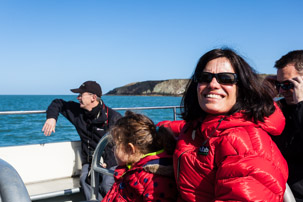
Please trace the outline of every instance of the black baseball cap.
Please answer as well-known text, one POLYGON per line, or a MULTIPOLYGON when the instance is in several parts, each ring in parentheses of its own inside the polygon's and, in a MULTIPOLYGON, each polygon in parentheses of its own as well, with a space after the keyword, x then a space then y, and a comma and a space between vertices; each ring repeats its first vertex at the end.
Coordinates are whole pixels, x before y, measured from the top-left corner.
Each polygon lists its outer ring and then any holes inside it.
POLYGON ((102 90, 100 85, 95 81, 87 81, 83 83, 79 88, 75 89, 71 89, 72 92, 75 93, 81 93, 88 92, 94 94, 95 94, 99 97, 103 96, 102 95, 102 90))

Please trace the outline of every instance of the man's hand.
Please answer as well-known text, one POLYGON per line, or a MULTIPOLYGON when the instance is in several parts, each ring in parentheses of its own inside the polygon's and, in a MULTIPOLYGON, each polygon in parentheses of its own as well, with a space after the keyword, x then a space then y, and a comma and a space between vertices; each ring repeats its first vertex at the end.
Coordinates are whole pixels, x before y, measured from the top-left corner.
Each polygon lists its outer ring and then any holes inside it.
POLYGON ((52 118, 48 118, 50 119, 47 119, 42 129, 42 132, 43 130, 45 136, 50 136, 52 132, 55 133, 56 121, 56 119, 52 118))
POLYGON ((299 76, 291 79, 288 80, 291 81, 294 85, 293 99, 295 104, 299 103, 299 102, 303 101, 303 76, 299 76))

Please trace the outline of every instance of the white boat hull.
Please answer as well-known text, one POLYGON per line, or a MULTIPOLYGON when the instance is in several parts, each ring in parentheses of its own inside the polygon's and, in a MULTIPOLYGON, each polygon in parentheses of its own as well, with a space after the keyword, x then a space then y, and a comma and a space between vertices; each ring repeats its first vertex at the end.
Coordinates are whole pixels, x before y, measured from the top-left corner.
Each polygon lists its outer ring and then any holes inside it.
POLYGON ((22 179, 32 200, 42 201, 77 201, 84 200, 79 192, 79 177, 82 167, 80 155, 81 147, 79 140, 74 142, 65 142, 31 145, 4 147, 0 147, 0 157, 14 167, 22 179), (57 200, 53 200, 55 196, 57 200))

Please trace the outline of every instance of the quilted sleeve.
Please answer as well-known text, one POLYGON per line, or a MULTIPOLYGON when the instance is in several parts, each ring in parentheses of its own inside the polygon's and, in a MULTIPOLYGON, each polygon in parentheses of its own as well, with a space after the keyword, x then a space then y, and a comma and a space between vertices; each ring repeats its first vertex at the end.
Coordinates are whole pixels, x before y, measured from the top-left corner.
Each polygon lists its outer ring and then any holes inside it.
POLYGON ((216 162, 217 168, 215 188, 215 201, 279 201, 283 202, 283 197, 286 186, 287 176, 288 171, 286 162, 277 148, 268 135, 263 131, 254 128, 248 129, 239 128, 233 131, 232 134, 229 134, 221 139, 216 143, 216 162))
POLYGON ((274 103, 276 108, 275 112, 268 117, 266 117, 264 118, 264 122, 259 122, 258 125, 260 126, 270 134, 274 136, 277 136, 281 134, 284 129, 285 125, 285 118, 279 106, 275 103, 274 103))
POLYGON ((184 120, 170 121, 165 120, 167 121, 162 121, 157 124, 157 126, 163 126, 171 129, 173 133, 174 133, 176 137, 178 137, 180 133, 186 122, 184 120))

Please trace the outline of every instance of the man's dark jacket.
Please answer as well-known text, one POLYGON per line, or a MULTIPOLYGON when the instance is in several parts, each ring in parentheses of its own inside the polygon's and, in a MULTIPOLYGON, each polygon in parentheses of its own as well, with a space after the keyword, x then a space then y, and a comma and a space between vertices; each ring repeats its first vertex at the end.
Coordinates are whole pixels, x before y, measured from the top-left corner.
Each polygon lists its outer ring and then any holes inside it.
MULTIPOLYGON (((94 108, 90 112, 84 109, 80 108, 80 104, 76 102, 70 101, 67 102, 61 99, 54 99, 47 109, 47 118, 54 118, 57 120, 60 113, 68 119, 75 127, 79 135, 81 140, 82 155, 82 164, 91 164, 92 155, 99 141, 108 130, 121 116, 120 114, 109 107, 105 106, 104 102, 100 102, 98 106, 94 108)), ((108 144, 105 149, 105 151, 102 156, 108 168, 116 165, 116 163, 113 151, 112 145, 108 144)))
POLYGON ((295 105, 287 105, 284 99, 280 101, 281 103, 281 108, 286 119, 286 125, 283 133, 279 136, 271 137, 276 143, 287 162, 288 163, 289 171, 288 185, 289 185, 296 198, 303 199, 303 101, 295 105))

